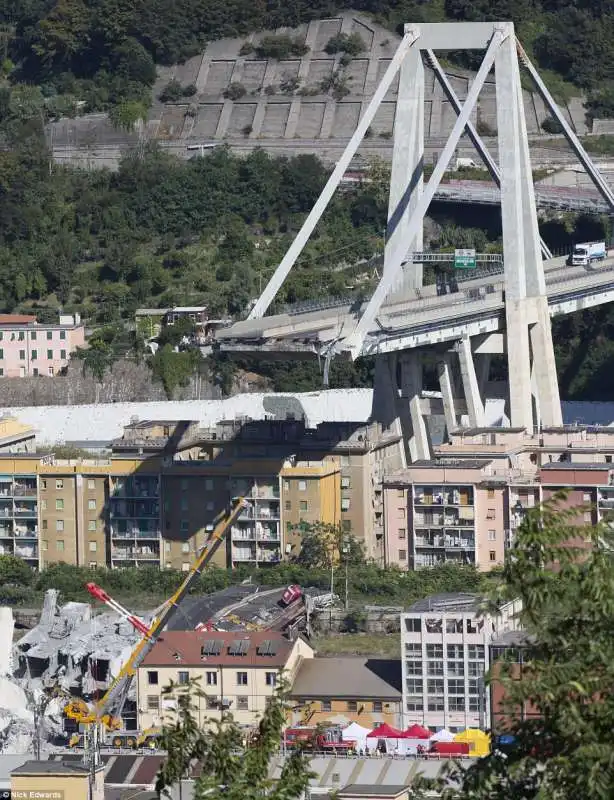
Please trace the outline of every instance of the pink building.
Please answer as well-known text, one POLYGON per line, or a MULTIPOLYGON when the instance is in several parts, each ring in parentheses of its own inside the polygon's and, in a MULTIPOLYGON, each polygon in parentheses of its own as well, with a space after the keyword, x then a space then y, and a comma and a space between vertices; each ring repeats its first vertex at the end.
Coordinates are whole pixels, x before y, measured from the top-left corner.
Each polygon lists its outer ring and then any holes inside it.
POLYGON ((53 376, 59 374, 67 365, 72 352, 85 344, 85 330, 78 315, 61 315, 58 324, 48 324, 38 323, 35 316, 12 314, 0 314, 0 377, 53 376))
POLYGON ((509 503, 507 485, 494 475, 490 460, 469 460, 457 461, 437 459, 433 461, 419 462, 386 478, 383 485, 385 525, 385 563, 409 570, 450 562, 474 564, 481 569, 488 570, 503 563, 506 543, 506 530, 507 508, 509 503))

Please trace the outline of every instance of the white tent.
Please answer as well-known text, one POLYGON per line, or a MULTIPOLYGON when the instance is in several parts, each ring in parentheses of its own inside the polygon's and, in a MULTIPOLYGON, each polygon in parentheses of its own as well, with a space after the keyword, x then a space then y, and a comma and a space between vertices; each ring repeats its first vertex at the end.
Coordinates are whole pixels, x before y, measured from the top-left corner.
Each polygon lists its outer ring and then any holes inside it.
POLYGON ((453 742, 455 739, 455 735, 446 729, 444 728, 438 731, 430 738, 429 742, 453 742))
POLYGON ((344 729, 341 734, 343 741, 354 741, 356 744, 356 749, 365 751, 367 743, 367 735, 371 732, 370 729, 364 727, 355 722, 353 722, 344 729))

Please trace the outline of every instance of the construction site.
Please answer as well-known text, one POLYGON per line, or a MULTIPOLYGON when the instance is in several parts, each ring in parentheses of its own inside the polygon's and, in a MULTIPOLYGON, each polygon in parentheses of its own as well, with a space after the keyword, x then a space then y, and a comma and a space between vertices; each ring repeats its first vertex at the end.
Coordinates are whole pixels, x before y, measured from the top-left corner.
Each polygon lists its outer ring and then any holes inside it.
POLYGON ((33 753, 39 756, 70 747, 85 751, 85 757, 95 759, 104 746, 119 748, 156 747, 160 730, 139 731, 135 680, 136 669, 165 631, 239 632, 274 631, 294 640, 300 634, 309 636, 313 616, 332 605, 334 597, 317 589, 304 589, 295 585, 280 589, 257 586, 250 582, 224 589, 207 596, 188 596, 191 584, 206 565, 242 506, 239 498, 228 514, 218 525, 176 593, 158 609, 140 617, 131 613, 95 584, 86 584, 93 603, 73 602, 61 604, 58 590, 47 591, 38 623, 22 636, 17 636, 12 608, 0 608, 0 753, 33 753), (101 602, 111 610, 101 612, 101 602))

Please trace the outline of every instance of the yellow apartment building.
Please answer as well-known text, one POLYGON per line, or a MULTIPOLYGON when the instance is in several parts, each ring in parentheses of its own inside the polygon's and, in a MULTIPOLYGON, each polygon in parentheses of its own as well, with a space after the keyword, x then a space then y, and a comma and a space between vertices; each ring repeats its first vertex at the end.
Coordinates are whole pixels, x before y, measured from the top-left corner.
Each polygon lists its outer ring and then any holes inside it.
POLYGON ((172 683, 178 687, 186 686, 193 680, 197 681, 203 696, 195 697, 195 715, 200 727, 230 711, 239 725, 255 726, 264 711, 268 700, 274 693, 282 675, 291 685, 302 663, 314 657, 314 650, 301 636, 292 642, 276 631, 243 632, 166 631, 146 657, 137 672, 137 701, 139 729, 143 730, 160 725, 163 720, 172 721, 177 707, 177 694, 164 691, 172 683))

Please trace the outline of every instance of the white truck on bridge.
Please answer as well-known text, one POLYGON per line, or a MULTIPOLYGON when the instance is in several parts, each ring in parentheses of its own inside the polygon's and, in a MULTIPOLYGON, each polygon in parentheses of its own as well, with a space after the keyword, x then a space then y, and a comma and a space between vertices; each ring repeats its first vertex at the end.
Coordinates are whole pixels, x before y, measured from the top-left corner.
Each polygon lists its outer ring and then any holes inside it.
POLYGON ((602 261, 607 257, 607 253, 605 245, 605 241, 598 241, 594 242, 588 242, 577 244, 574 248, 568 259, 567 264, 577 266, 588 266, 594 261, 602 261))

